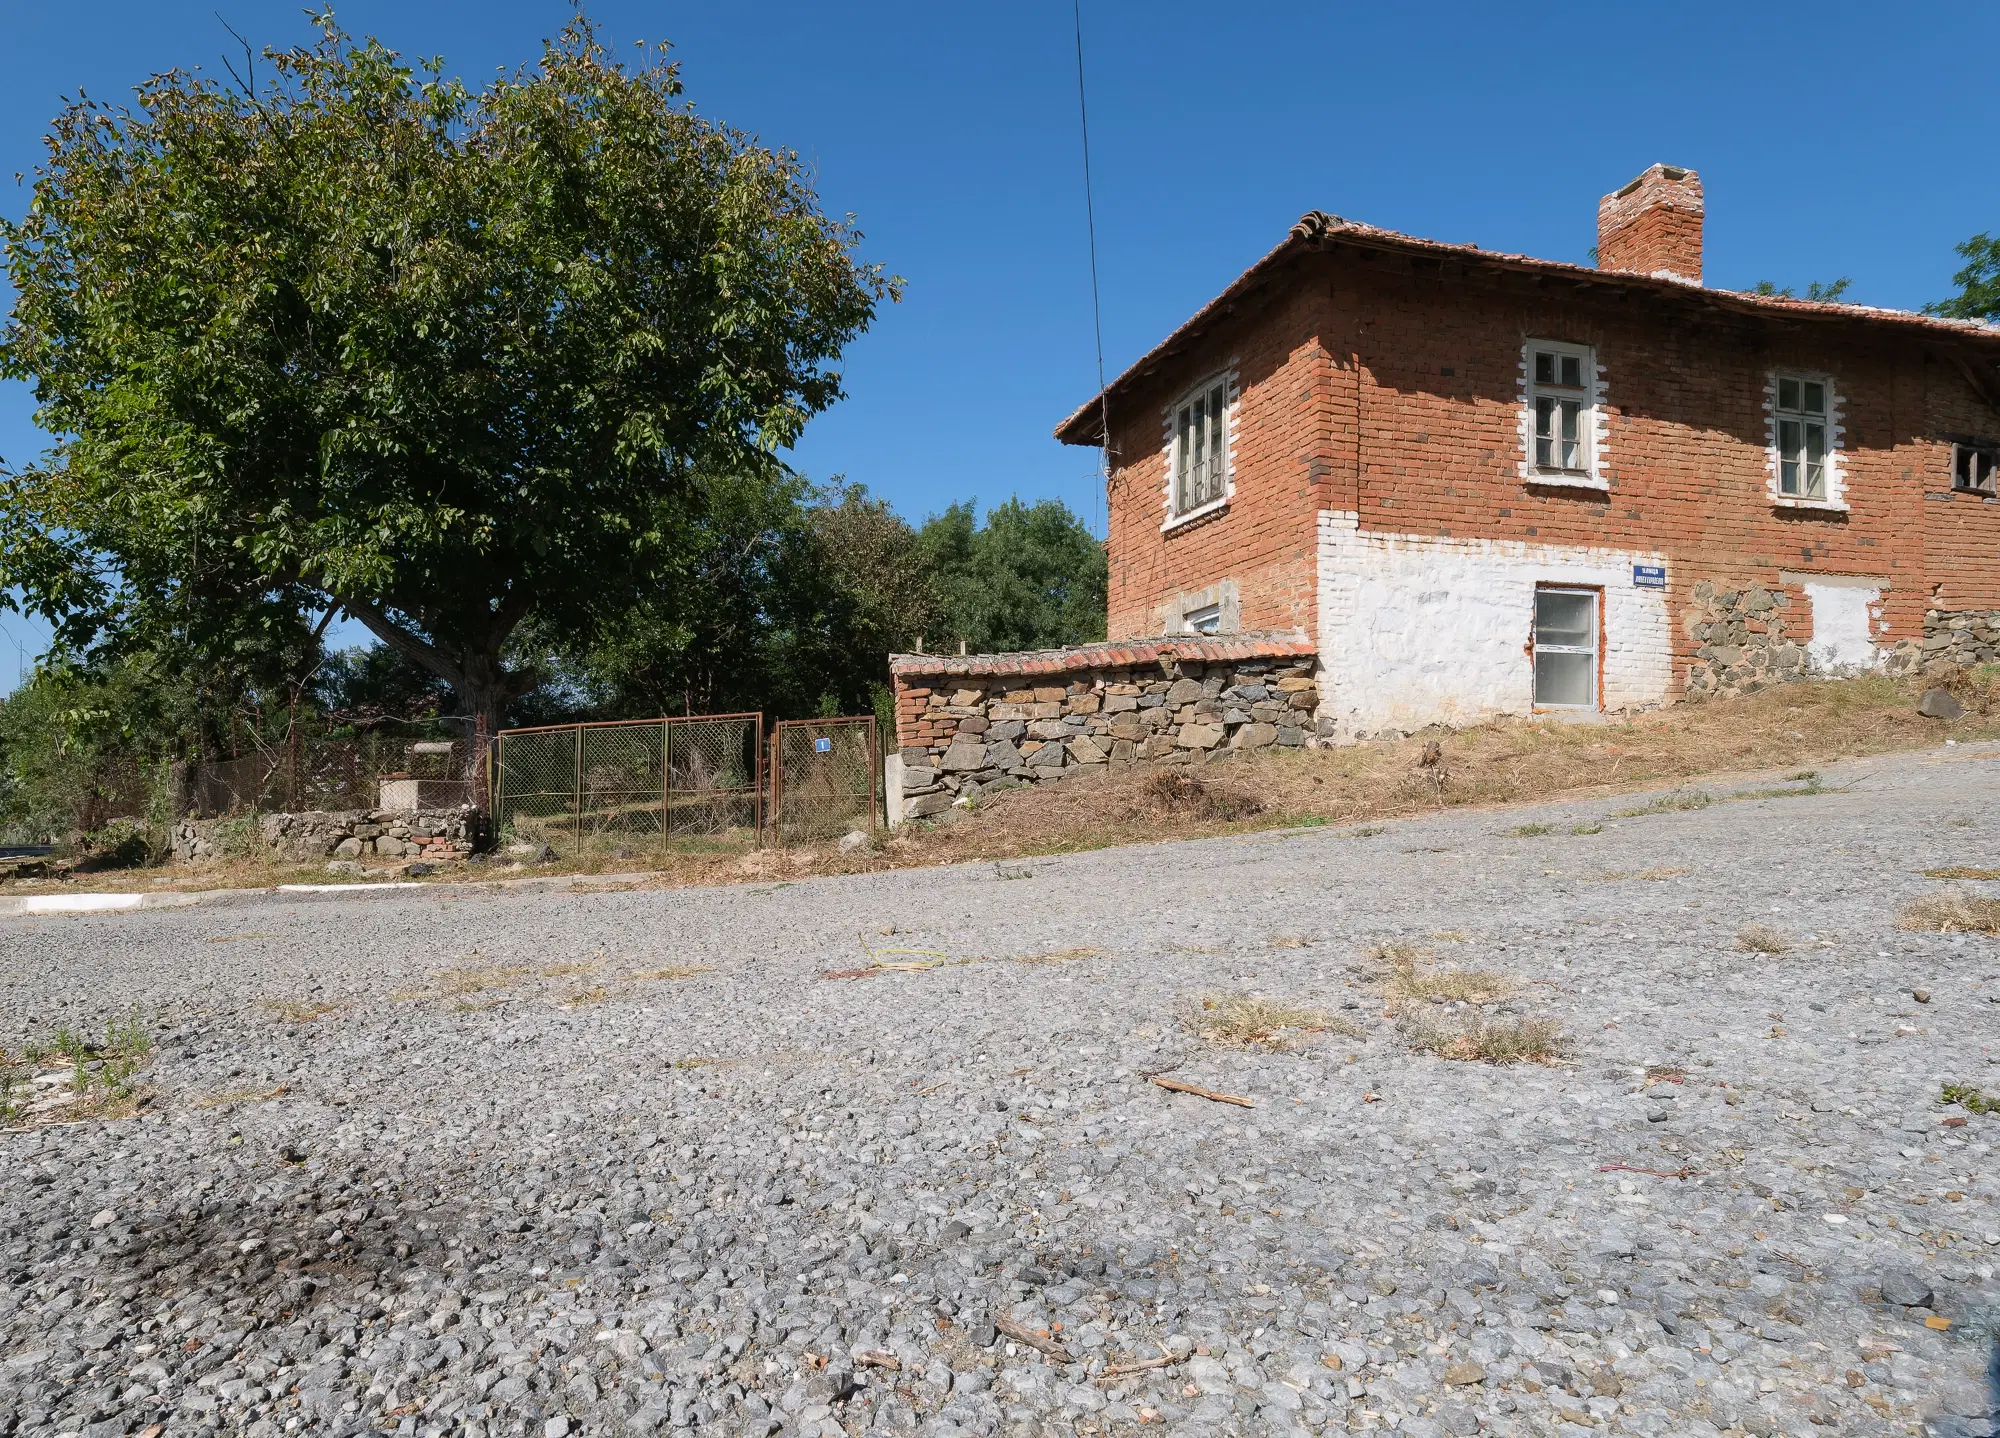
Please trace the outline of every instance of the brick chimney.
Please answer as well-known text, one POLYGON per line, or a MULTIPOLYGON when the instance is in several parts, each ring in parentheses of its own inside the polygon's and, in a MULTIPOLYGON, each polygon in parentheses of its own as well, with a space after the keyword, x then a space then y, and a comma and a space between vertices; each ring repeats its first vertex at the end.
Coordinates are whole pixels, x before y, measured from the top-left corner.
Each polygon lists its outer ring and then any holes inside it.
POLYGON ((1704 210, 1703 189, 1696 171, 1657 163, 1617 191, 1602 198, 1598 209, 1597 268, 1673 277, 1696 284, 1701 284, 1704 210))

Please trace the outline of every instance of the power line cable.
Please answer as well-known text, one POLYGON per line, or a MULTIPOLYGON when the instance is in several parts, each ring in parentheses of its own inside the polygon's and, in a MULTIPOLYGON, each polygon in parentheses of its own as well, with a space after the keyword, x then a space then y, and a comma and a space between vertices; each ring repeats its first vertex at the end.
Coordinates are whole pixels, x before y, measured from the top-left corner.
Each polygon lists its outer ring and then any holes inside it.
POLYGON ((1092 296, 1097 375, 1099 385, 1102 467, 1100 482, 1093 497, 1093 521, 1097 520, 1097 506, 1100 499, 1106 501, 1105 528, 1108 536, 1108 484, 1111 462, 1108 404, 1105 381, 1099 282, 1090 161, 1083 44, 1079 0, 1072 0, 1078 80, 1079 108, 1092 296))

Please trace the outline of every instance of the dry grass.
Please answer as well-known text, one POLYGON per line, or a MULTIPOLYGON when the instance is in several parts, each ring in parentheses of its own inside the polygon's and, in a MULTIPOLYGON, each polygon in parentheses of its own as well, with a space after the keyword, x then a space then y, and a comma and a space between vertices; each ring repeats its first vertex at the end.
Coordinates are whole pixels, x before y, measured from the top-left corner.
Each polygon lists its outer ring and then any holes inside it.
POLYGON ((1057 964, 1077 961, 1104 956, 1104 950, 1095 946, 1083 946, 1018 957, 1016 962, 1027 964, 1057 964))
POLYGON ((1514 993, 1518 986, 1510 976, 1486 971, 1468 970, 1427 970, 1424 966, 1433 956, 1428 949, 1408 944, 1382 944, 1372 949, 1370 957, 1389 966, 1383 994, 1392 1009, 1411 1003, 1462 1003, 1481 1005, 1505 999, 1514 993))
POLYGON ((1127 809, 1127 817, 1144 820, 1188 820, 1200 823, 1230 823, 1262 814, 1267 806, 1263 798, 1221 785, 1184 767, 1151 769, 1139 782, 1137 796, 1127 809))
POLYGON ((1694 871, 1690 868, 1683 866, 1661 866, 1638 871, 1608 871, 1600 876, 1604 881, 1619 881, 1630 879, 1658 882, 1688 875, 1694 871))
POLYGON ((1763 924, 1751 924, 1740 930, 1736 937, 1737 948, 1743 951, 1774 955, 1788 953, 1793 947, 1791 940, 1778 930, 1763 924))
POLYGON ((1962 867, 1949 867, 1921 871, 1924 877, 1943 880, 2000 880, 2000 870, 1962 867))
POLYGON ((1535 1018, 1512 1020, 1488 1019, 1474 1013, 1461 1020, 1442 1020, 1413 1012, 1398 1020, 1398 1032, 1411 1047, 1450 1060, 1499 1064, 1526 1062, 1549 1064, 1560 1061, 1569 1051, 1569 1042, 1555 1021, 1535 1018))
POLYGON ((1185 1015, 1186 1026, 1203 1040, 1231 1047, 1289 1049, 1309 1035, 1332 1032, 1355 1037, 1360 1031, 1322 1010, 1253 995, 1237 994, 1210 994, 1202 997, 1185 1015))
POLYGON ((311 1023, 323 1016, 340 1012, 343 1006, 336 1004, 304 1000, 264 1000, 261 1005, 276 1018, 284 1023, 299 1024, 311 1023))
POLYGON ((501 966, 482 963, 466 963, 446 970, 439 974, 434 987, 394 991, 388 996, 391 1000, 400 1001, 451 998, 463 1001, 493 990, 511 987, 534 975, 535 969, 523 966, 501 966))
POLYGON ((714 971, 714 966, 681 964, 637 973, 630 976, 632 981, 679 981, 714 971))
POLYGON ((1899 926, 1906 929, 1930 932, 2000 934, 2000 899, 1952 892, 1924 896, 1906 905, 1899 916, 1899 926))

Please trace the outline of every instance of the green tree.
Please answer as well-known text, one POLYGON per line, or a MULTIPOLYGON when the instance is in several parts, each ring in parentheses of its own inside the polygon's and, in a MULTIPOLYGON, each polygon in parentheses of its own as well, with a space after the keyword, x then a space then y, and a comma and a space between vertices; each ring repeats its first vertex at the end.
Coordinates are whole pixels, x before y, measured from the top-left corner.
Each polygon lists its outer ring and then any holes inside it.
POLYGON ((1937 316, 1964 319, 2000 319, 2000 240, 1981 232, 1955 247, 1956 253, 1968 263, 1953 275, 1953 283, 1959 286, 1960 293, 1952 298, 1926 305, 1925 312, 1937 316))
POLYGON ((1102 639, 1106 633, 1107 563, 1103 546, 1061 500, 1047 499, 1031 505, 1013 497, 988 511, 983 526, 976 523, 976 500, 956 504, 925 522, 919 538, 937 588, 938 619, 931 637, 942 645, 963 642, 975 652, 1053 648, 1102 639))
POLYGON ((132 107, 105 109, 80 99, 56 119, 26 217, 0 226, 17 300, 0 341, 0 373, 31 381, 52 447, 39 463, 0 475, 0 585, 18 586, 72 648, 168 628, 205 643, 253 609, 346 611, 404 657, 443 679, 491 725, 539 676, 510 658, 522 627, 587 640, 677 565, 673 548, 705 475, 774 474, 774 454, 842 392, 834 361, 899 283, 855 259, 858 231, 823 214, 801 163, 695 113, 663 58, 630 71, 610 61, 580 16, 528 67, 474 94, 433 61, 413 69, 377 42, 351 43, 326 14, 315 47, 265 54, 267 77, 230 88, 178 71, 146 82, 132 107))

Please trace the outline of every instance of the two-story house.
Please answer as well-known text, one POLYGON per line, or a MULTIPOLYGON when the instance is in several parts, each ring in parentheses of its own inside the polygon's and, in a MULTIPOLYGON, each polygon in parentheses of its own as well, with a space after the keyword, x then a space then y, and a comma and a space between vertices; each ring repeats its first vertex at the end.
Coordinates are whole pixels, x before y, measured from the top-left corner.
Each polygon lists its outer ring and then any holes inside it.
MULTIPOLYGON (((1596 268, 1424 240, 1314 212, 1223 292, 1056 428, 1064 443, 1109 447, 1109 635, 1139 657, 1129 681, 1204 642, 1287 666, 1309 651, 1317 705, 1309 733, 1337 740, 1511 713, 1625 711, 1818 674, 1994 659, 2000 638, 2000 328, 1889 310, 1710 289, 1702 284, 1703 195, 1695 172, 1658 164, 1599 203, 1596 268)), ((893 665, 917 749, 954 732, 945 711, 1028 658, 900 656, 893 665)), ((1103 655, 1040 656, 1040 687, 1105 689, 1103 655)), ((1217 719, 1231 704, 1218 690, 1203 716, 1217 719)))

